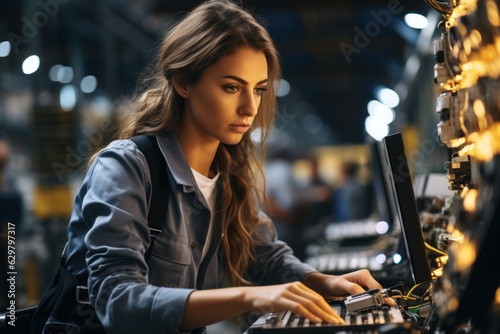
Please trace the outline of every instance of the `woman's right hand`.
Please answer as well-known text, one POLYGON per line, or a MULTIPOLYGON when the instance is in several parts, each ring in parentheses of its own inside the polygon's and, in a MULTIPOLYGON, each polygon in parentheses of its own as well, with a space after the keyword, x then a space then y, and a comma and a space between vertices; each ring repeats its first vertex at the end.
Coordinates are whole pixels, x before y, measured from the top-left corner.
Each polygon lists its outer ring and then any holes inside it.
POLYGON ((332 309, 322 296, 306 286, 302 282, 296 282, 266 286, 249 287, 245 288, 244 297, 245 301, 249 303, 251 311, 259 313, 274 312, 289 310, 313 322, 318 323, 327 322, 325 323, 340 324, 344 323, 343 319, 332 309))
POLYGON ((322 323, 343 324, 343 320, 329 305, 322 296, 301 282, 296 282, 265 286, 242 286, 217 289, 199 290, 193 290, 187 299, 181 329, 188 330, 201 327, 221 321, 245 312, 252 312, 260 314, 288 310, 315 323, 322 323))

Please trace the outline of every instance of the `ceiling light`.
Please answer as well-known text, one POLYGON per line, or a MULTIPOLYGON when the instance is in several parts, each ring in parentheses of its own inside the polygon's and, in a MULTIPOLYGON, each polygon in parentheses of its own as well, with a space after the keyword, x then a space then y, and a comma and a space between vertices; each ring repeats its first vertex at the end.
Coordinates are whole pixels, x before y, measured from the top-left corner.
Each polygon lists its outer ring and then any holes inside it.
POLYGON ((381 141, 384 137, 388 135, 389 131, 389 126, 380 120, 379 118, 371 116, 368 116, 365 120, 365 131, 373 138, 378 141, 381 141))
POLYGON ((91 93, 96 90, 97 84, 97 80, 95 76, 91 75, 90 75, 83 78, 80 83, 80 88, 83 93, 91 93))
POLYGON ((40 65, 40 59, 37 55, 32 55, 25 59, 22 65, 22 69, 23 73, 28 75, 33 73, 37 71, 40 65))
POLYGON ((74 73, 72 68, 67 66, 61 66, 57 71, 57 81, 61 82, 62 83, 68 83, 72 81, 73 79, 73 75, 74 73))
POLYGON ((370 116, 375 117, 385 124, 389 124, 393 122, 395 118, 395 114, 393 110, 384 104, 376 100, 373 100, 368 103, 367 108, 368 112, 370 116))
POLYGON ((399 105, 400 100, 399 96, 394 90, 387 88, 382 88, 377 91, 376 95, 378 100, 388 107, 393 108, 399 105))
POLYGON ((279 80, 281 81, 275 83, 276 95, 278 97, 283 97, 289 94, 290 92, 290 85, 288 81, 284 79, 279 80))
POLYGON ((57 65, 53 65, 49 70, 49 78, 51 81, 58 82, 58 73, 59 69, 63 67, 62 65, 58 64, 57 65))
POLYGON ((10 54, 11 46, 9 41, 4 41, 0 43, 0 57, 6 57, 10 54))
POLYGON ((61 88, 60 95, 60 102, 61 108, 65 111, 70 111, 74 108, 76 104, 77 96, 76 88, 72 85, 66 85, 61 88))
POLYGON ((428 23, 428 21, 426 17, 420 14, 413 13, 409 13, 404 16, 404 20, 406 24, 412 28, 417 29, 423 29, 427 27, 428 23))

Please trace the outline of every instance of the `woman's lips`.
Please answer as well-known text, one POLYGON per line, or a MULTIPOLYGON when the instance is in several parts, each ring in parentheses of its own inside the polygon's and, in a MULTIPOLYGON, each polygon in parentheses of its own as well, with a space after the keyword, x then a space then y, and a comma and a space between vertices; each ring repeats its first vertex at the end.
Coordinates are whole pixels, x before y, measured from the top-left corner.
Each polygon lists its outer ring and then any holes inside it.
POLYGON ((242 123, 240 124, 230 124, 229 127, 234 131, 240 133, 244 133, 251 127, 249 126, 251 125, 242 123))

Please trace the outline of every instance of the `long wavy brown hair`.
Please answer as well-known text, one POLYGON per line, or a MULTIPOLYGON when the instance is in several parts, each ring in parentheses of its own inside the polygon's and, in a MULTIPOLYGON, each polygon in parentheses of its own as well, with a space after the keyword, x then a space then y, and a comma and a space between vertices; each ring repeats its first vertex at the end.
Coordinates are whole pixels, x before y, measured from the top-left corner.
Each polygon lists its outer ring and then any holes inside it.
POLYGON ((264 94, 251 130, 244 135, 240 143, 233 145, 220 144, 214 162, 220 173, 215 221, 222 223, 224 252, 227 262, 227 277, 230 285, 251 284, 245 277, 245 272, 254 257, 253 251, 254 241, 252 233, 259 221, 258 212, 258 197, 262 188, 256 181, 261 175, 260 162, 256 151, 263 152, 265 140, 273 122, 276 108, 275 83, 280 80, 281 74, 277 51, 271 38, 261 22, 247 10, 228 0, 209 0, 196 7, 170 29, 163 39, 155 61, 141 78, 141 83, 130 104, 133 113, 123 122, 118 138, 124 139, 139 134, 159 134, 174 131, 181 128, 183 117, 184 100, 175 90, 173 84, 174 78, 180 85, 192 85, 197 83, 205 69, 217 62, 220 57, 231 54, 240 47, 248 46, 264 53, 267 59, 269 84, 268 89, 264 94), (257 128, 260 135, 260 147, 255 147, 250 133, 257 128))

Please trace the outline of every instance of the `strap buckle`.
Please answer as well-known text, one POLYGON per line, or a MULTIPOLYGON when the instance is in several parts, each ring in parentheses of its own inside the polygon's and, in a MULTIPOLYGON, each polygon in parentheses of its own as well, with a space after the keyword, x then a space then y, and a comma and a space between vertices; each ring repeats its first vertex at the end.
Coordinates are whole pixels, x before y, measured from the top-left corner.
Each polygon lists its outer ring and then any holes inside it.
POLYGON ((76 289, 76 300, 78 303, 85 304, 90 304, 89 294, 88 291, 88 287, 86 286, 77 286, 76 289))

